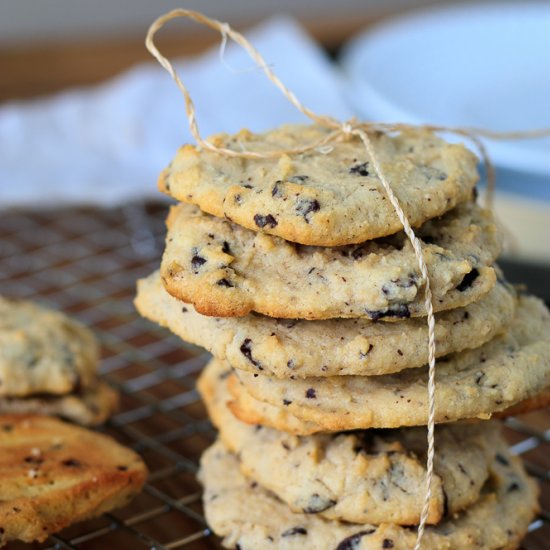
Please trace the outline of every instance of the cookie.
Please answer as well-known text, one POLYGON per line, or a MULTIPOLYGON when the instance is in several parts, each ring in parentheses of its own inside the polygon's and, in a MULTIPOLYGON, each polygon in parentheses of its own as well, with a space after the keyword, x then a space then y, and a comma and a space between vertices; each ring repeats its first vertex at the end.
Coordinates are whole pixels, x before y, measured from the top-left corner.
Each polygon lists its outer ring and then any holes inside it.
MULTIPOLYGON (((234 416, 243 422, 252 425, 260 425, 273 428, 294 435, 308 435, 330 431, 324 427, 314 422, 303 420, 289 412, 286 406, 276 406, 256 399, 250 395, 238 380, 233 373, 226 377, 226 386, 232 398, 227 404, 234 416)), ((504 418, 528 413, 550 405, 550 387, 537 394, 501 411, 493 413, 493 418, 504 418)), ((222 369, 230 370, 227 364, 220 363, 222 369)), ((217 363, 214 359, 211 363, 217 363)))
MULTIPOLYGON (((398 232, 402 227, 379 179, 375 174, 363 144, 356 136, 350 136, 323 148, 296 155, 267 159, 253 159, 231 158, 187 145, 180 149, 168 168, 160 174, 159 189, 180 201, 197 205, 204 211, 221 218, 227 218, 250 230, 272 234, 287 240, 309 245, 334 246, 361 242, 398 232)), ((417 227, 427 220, 440 215, 469 198, 478 179, 476 157, 463 146, 448 144, 427 131, 409 131, 392 137, 379 133, 370 134, 384 172, 412 225, 417 227)), ((287 125, 260 135, 244 130, 233 136, 222 134, 209 138, 214 145, 240 151, 269 151, 300 147, 327 136, 330 130, 314 125, 287 125)))
MULTIPOLYGON (((534 297, 520 296, 517 314, 508 332, 477 349, 464 351, 439 360, 436 366, 436 422, 448 422, 466 418, 486 418, 523 400, 534 396, 550 385, 550 314, 542 302, 534 297)), ((330 431, 370 428, 385 428, 426 424, 428 406, 427 367, 408 369, 396 374, 373 377, 357 376, 284 380, 237 370, 235 372, 250 394, 257 399, 280 407, 285 405, 294 416, 317 424, 330 431)))
MULTIPOLYGON (((295 513, 272 493, 263 488, 258 482, 241 474, 237 457, 228 452, 219 441, 207 450, 201 460, 200 479, 205 488, 203 498, 206 519, 213 531, 222 538, 224 547, 245 550, 258 550, 279 548, 289 550, 315 549, 320 550, 378 550, 382 549, 409 550, 415 546, 416 529, 386 522, 379 525, 367 524, 354 524, 325 519, 316 514, 295 513)), ((497 447, 499 458, 492 463, 490 477, 479 500, 454 517, 446 519, 436 526, 427 526, 422 543, 423 550, 462 549, 482 548, 486 550, 509 549, 517 548, 529 525, 538 510, 538 489, 534 481, 527 477, 519 459, 509 453, 505 447, 497 447)))
MULTIPOLYGON (((135 305, 141 315, 169 329, 184 340, 203 347, 220 359, 227 359, 233 367, 247 371, 271 375, 279 378, 348 375, 375 375, 397 372, 406 368, 418 367, 427 363, 427 327, 425 319, 408 319, 398 323, 374 323, 365 319, 345 319, 318 321, 290 320, 275 319, 259 315, 251 315, 240 318, 218 318, 201 315, 189 304, 183 304, 165 291, 157 271, 145 279, 138 281, 135 305)), ((504 330, 511 321, 515 310, 514 289, 499 281, 486 297, 465 307, 439 313, 436 318, 436 350, 438 356, 480 346, 504 330)))
MULTIPOLYGON (((239 457, 241 472, 273 492, 295 512, 318 514, 323 517, 357 523, 394 523, 402 525, 413 525, 419 522, 425 492, 426 428, 408 428, 401 430, 371 430, 337 434, 298 437, 258 425, 252 426, 242 423, 233 416, 227 407, 229 396, 226 383, 218 380, 224 371, 213 372, 209 367, 199 378, 198 387, 212 421, 218 430, 223 445, 239 457)), ((436 427, 437 452, 435 459, 435 472, 428 523, 438 523, 445 513, 454 514, 472 504, 479 498, 481 489, 489 475, 489 468, 494 459, 495 449, 500 440, 497 423, 483 422, 472 424, 453 424, 436 427)))
POLYGON ((92 384, 95 378, 99 355, 97 343, 91 331, 78 322, 61 313, 41 306, 32 302, 11 300, 0 297, 0 396, 25 396, 38 393, 61 394, 69 393, 92 384))
MULTIPOLYGON (((299 245, 268 235, 252 232, 228 221, 204 214, 193 206, 182 204, 172 208, 167 221, 168 231, 161 267, 161 276, 168 292, 182 301, 192 303, 199 313, 214 316, 243 316, 253 311, 274 317, 301 319, 353 318, 386 319, 394 320, 425 315, 423 283, 412 246, 403 233, 379 240, 337 248, 323 248, 299 245)), ((440 311, 464 306, 480 299, 495 283, 495 274, 490 266, 501 251, 501 239, 491 213, 470 202, 461 205, 440 218, 427 222, 418 231, 429 271, 435 310, 440 311)))
MULTIPOLYGON (((226 404, 236 418, 248 424, 265 426, 270 427, 296 435, 308 435, 328 431, 317 423, 303 420, 297 417, 288 411, 286 407, 279 407, 256 399, 250 395, 238 380, 234 374, 228 374, 226 381, 228 390, 232 397, 231 401, 226 404)), ((222 368, 229 369, 227 364, 212 360, 209 365, 220 363, 222 368)), ((207 367, 204 372, 206 375, 209 367, 207 367)))
POLYGON ((0 420, 0 546, 15 539, 26 542, 41 541, 73 523, 96 516, 127 504, 142 488, 148 471, 139 456, 107 436, 72 425, 50 417, 29 415, 1 415, 0 420))
POLYGON ((32 414, 56 416, 87 426, 99 425, 106 421, 117 409, 119 400, 118 392, 102 381, 98 381, 93 385, 84 389, 79 393, 63 395, 40 395, 21 398, 17 397, 0 397, 0 414, 32 414))

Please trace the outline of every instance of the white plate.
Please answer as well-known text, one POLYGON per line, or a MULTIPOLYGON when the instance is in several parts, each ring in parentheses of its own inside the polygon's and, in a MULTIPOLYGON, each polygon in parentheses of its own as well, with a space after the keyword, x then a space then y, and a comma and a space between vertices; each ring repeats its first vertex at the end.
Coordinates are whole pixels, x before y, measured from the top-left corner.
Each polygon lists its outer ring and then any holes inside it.
MULTIPOLYGON (((350 98, 359 114, 366 119, 391 122, 430 123, 454 126, 470 126, 505 131, 550 127, 550 2, 473 4, 418 11, 389 21, 353 39, 342 54, 342 65, 348 79, 350 98)), ((505 142, 487 142, 493 160, 501 167, 541 174, 550 174, 550 139, 505 142)))

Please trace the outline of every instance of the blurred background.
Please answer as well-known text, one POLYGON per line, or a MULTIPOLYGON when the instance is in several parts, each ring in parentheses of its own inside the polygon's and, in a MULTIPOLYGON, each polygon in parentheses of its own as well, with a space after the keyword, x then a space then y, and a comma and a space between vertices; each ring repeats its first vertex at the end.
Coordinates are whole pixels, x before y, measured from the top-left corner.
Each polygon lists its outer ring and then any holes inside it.
MULTIPOLYGON (((329 0, 229 0, 191 0, 184 2, 173 0, 97 0, 90 2, 63 0, 46 0, 38 4, 33 0, 3 0, 1 4, 0 31, 1 63, 4 76, 0 82, 0 100, 34 96, 58 90, 66 86, 88 84, 100 81, 135 63, 150 58, 143 46, 144 35, 151 22, 162 13, 171 9, 181 7, 203 11, 213 17, 228 21, 237 28, 248 27, 275 14, 289 14, 298 19, 325 47, 334 52, 356 32, 388 16, 421 6, 450 3, 446 1, 432 2, 424 0, 341 0, 336 3, 329 0)), ((168 31, 164 46, 168 54, 195 54, 218 39, 215 35, 188 22, 180 22, 177 30, 168 31)))

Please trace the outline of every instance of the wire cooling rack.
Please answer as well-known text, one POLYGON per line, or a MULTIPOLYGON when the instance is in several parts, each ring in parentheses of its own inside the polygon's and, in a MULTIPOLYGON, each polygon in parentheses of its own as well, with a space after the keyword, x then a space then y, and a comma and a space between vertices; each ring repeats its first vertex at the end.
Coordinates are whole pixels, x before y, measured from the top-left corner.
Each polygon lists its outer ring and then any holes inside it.
MULTIPOLYGON (((208 530, 202 513, 200 487, 195 478, 199 456, 215 437, 195 388, 196 376, 209 357, 205 353, 139 317, 132 304, 136 280, 157 268, 163 247, 166 205, 131 204, 122 208, 102 210, 80 209, 33 212, 16 211, 0 212, 0 293, 8 296, 35 299, 75 316, 94 330, 103 345, 101 373, 122 395, 122 407, 102 429, 141 454, 150 469, 150 477, 142 493, 128 507, 69 528, 34 548, 136 550, 140 548, 161 549, 220 549, 219 541, 208 530)), ((539 550, 550 548, 550 413, 540 412, 508 421, 507 434, 515 452, 523 455, 530 472, 541 481, 541 512, 524 543, 524 549, 539 550)), ((10 548, 22 550, 31 546, 15 543, 10 548)))

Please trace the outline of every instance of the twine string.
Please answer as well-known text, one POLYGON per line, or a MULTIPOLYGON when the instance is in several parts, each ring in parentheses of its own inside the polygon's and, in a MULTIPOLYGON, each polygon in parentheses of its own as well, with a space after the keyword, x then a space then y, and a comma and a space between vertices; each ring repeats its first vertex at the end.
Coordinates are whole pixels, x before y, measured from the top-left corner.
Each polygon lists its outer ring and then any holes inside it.
POLYGON ((550 127, 526 131, 498 132, 476 128, 429 125, 394 124, 373 122, 361 123, 354 119, 342 123, 332 117, 315 113, 300 102, 293 92, 283 84, 258 51, 243 35, 233 29, 226 23, 210 18, 199 12, 185 9, 175 9, 161 16, 153 22, 146 35, 146 47, 173 79, 183 95, 190 130, 193 137, 199 147, 224 156, 253 159, 265 159, 316 151, 326 154, 330 153, 331 143, 354 136, 360 139, 379 179, 413 248, 424 286, 424 299, 428 330, 428 400, 426 486, 414 550, 420 550, 427 522, 431 498, 435 449, 435 404, 436 386, 435 382, 436 364, 435 321, 429 275, 420 240, 416 236, 383 169, 378 155, 367 132, 398 133, 409 130, 423 130, 437 133, 442 132, 454 134, 469 139, 478 151, 486 168, 487 180, 486 203, 491 208, 495 186, 495 169, 480 138, 508 140, 539 138, 550 136, 550 127), (220 33, 222 37, 221 52, 225 49, 228 39, 242 47, 266 76, 299 111, 316 123, 330 130, 325 136, 300 147, 259 152, 245 150, 239 151, 217 146, 201 137, 196 117, 195 107, 189 92, 170 61, 159 51, 154 42, 154 36, 168 21, 180 17, 189 18, 220 33))
POLYGON ((369 155, 371 162, 402 225, 405 233, 412 244, 424 284, 425 298, 425 305, 428 327, 428 446, 426 472, 426 487, 416 541, 415 550, 419 550, 427 522, 432 494, 432 483, 435 452, 435 369, 436 355, 435 332, 435 318, 433 308, 431 287, 427 266, 422 249, 421 242, 416 236, 407 217, 403 211, 398 199, 385 175, 368 134, 363 129, 355 129, 350 132, 361 139, 369 155))

